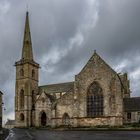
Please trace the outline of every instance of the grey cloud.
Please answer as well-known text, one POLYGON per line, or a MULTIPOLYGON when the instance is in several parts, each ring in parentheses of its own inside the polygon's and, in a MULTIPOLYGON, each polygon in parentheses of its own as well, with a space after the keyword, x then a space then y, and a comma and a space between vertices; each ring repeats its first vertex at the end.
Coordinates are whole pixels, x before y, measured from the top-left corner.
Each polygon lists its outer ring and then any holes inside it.
MULTIPOLYGON (((140 21, 139 15, 140 11, 140 0, 119 0, 115 1, 109 0, 66 0, 39 0, 29 1, 30 22, 35 61, 39 62, 41 67, 40 74, 40 85, 44 84, 62 82, 74 80, 74 75, 78 73, 86 63, 93 53, 94 49, 115 69, 119 72, 123 72, 128 71, 131 82, 133 96, 139 96, 139 88, 138 84, 140 79, 136 78, 135 73, 139 73, 140 47, 140 27, 139 29, 140 21), (118 67, 123 63, 124 67, 118 67)), ((20 59, 24 29, 24 24, 26 8, 26 1, 12 0, 1 0, 0 3, 4 2, 8 4, 8 8, 4 11, 4 7, 0 8, 3 12, 0 13, 0 61, 1 65, 0 72, 0 89, 5 92, 4 98, 7 111, 5 112, 6 118, 12 115, 14 108, 14 95, 15 73, 14 62, 20 59)))

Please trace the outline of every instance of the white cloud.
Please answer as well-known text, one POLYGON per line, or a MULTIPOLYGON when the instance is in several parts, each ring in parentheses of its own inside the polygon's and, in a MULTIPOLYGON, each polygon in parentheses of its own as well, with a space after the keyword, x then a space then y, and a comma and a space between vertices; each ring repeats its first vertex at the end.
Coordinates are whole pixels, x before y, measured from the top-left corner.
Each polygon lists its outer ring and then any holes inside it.
POLYGON ((129 61, 127 60, 122 60, 124 61, 117 63, 119 64, 115 66, 115 70, 118 72, 124 71, 123 70, 124 68, 127 67, 128 63, 129 65, 129 61))
POLYGON ((139 80, 140 78, 140 67, 137 68, 137 69, 130 73, 130 78, 137 80, 139 80))

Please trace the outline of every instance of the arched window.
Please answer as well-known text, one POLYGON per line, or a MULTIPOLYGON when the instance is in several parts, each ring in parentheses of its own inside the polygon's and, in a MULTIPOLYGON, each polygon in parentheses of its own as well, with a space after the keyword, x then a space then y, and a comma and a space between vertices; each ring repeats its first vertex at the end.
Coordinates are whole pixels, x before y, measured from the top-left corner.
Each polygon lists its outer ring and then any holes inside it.
POLYGON ((98 117, 103 116, 103 101, 104 103, 103 97, 103 93, 102 89, 98 83, 97 82, 93 82, 90 86, 88 90, 87 97, 87 116, 90 117, 98 117))
POLYGON ((23 88, 20 92, 20 108, 23 109, 24 107, 24 92, 23 88))
POLYGON ((20 115, 20 121, 24 121, 24 114, 22 112, 20 115))
POLYGON ((32 101, 33 105, 35 102, 35 98, 36 98, 34 90, 32 90, 32 101))
POLYGON ((63 116, 62 121, 63 125, 70 125, 70 118, 68 114, 66 112, 63 116))
POLYGON ((32 73, 32 78, 36 77, 35 76, 35 70, 33 68, 32 73))
POLYGON ((24 76, 24 70, 22 68, 20 71, 20 76, 24 76))

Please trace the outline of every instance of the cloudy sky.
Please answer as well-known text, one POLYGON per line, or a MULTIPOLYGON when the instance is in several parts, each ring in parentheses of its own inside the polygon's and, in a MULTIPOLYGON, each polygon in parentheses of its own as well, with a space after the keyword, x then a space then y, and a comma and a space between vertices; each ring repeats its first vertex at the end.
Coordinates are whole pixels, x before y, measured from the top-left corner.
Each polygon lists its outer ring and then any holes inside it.
POLYGON ((28 4, 33 47, 35 60, 41 65, 40 74, 40 85, 70 81, 74 80, 74 75, 78 73, 86 63, 96 49, 99 55, 113 68, 118 72, 128 72, 129 78, 131 81, 132 96, 140 96, 140 45, 140 0, 27 0, 0 0, 0 76, 0 89, 4 94, 4 105, 6 109, 4 112, 5 119, 10 118, 14 118, 14 105, 15 83, 15 67, 13 66, 15 62, 20 59, 22 46, 24 26, 25 21, 26 5, 28 4))

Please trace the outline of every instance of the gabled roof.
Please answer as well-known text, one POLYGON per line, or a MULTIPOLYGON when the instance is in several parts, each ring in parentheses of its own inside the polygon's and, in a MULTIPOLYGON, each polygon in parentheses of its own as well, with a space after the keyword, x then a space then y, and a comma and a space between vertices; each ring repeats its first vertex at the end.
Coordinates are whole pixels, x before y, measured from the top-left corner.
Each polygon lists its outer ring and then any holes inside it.
POLYGON ((57 93, 66 92, 70 90, 74 90, 74 82, 69 82, 65 83, 61 83, 48 85, 41 86, 40 85, 39 90, 44 90, 46 94, 47 93, 57 93))
POLYGON ((108 68, 112 70, 112 72, 116 73, 117 74, 115 70, 113 69, 112 68, 112 67, 107 64, 104 60, 105 59, 102 59, 98 53, 97 53, 95 49, 94 52, 92 56, 90 58, 86 64, 79 73, 80 74, 89 64, 90 66, 90 63, 95 61, 96 59, 100 59, 99 60, 103 62, 101 63, 104 63, 108 68))
POLYGON ((49 98, 51 102, 53 102, 57 99, 55 97, 49 94, 45 93, 45 95, 49 98))
POLYGON ((134 97, 130 98, 124 98, 123 101, 124 107, 124 111, 127 112, 140 111, 140 97, 134 97))
POLYGON ((87 64, 88 66, 90 62, 93 61, 97 58, 101 60, 103 64, 104 63, 113 73, 117 74, 116 75, 119 79, 123 89, 124 88, 125 88, 121 79, 119 75, 111 66, 106 63, 104 59, 102 59, 98 53, 97 53, 95 49, 94 52, 92 56, 90 58, 86 64, 79 73, 80 74, 87 66, 87 64))
POLYGON ((44 91, 43 92, 42 91, 37 99, 36 98, 35 105, 36 103, 40 98, 43 93, 47 98, 49 98, 51 102, 54 102, 56 100, 55 96, 49 94, 44 91))

